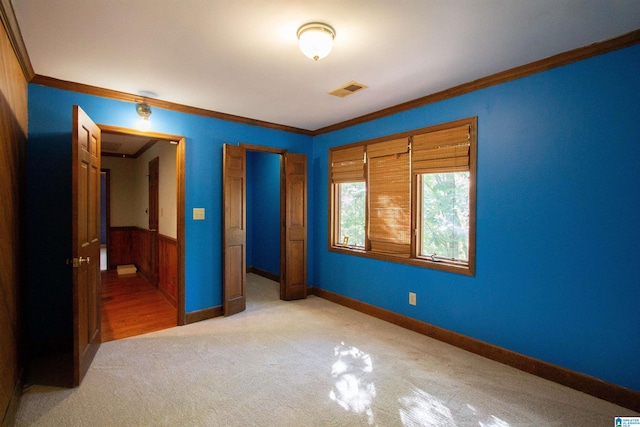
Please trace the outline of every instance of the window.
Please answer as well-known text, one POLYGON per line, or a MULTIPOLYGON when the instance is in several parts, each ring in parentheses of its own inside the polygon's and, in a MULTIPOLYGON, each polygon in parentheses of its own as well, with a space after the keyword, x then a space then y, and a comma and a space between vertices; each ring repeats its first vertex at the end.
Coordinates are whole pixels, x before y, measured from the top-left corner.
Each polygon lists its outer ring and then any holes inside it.
POLYGON ((330 172, 332 185, 332 216, 335 225, 332 229, 330 240, 334 246, 356 248, 363 249, 365 245, 366 191, 364 168, 364 145, 343 149, 331 153, 331 168, 330 172))
POLYGON ((390 136, 330 150, 330 200, 331 204, 329 250, 404 263, 470 275, 474 274, 475 252, 476 117, 451 123, 390 136))
POLYGON ((464 262, 468 261, 469 235, 469 172, 455 172, 453 173, 442 173, 424 174, 420 175, 421 204, 420 227, 419 256, 434 259, 448 259, 453 261, 464 262))
POLYGON ((338 184, 339 224, 339 230, 338 235, 341 239, 342 245, 355 247, 364 248, 365 223, 365 199, 366 191, 364 182, 349 182, 338 184))

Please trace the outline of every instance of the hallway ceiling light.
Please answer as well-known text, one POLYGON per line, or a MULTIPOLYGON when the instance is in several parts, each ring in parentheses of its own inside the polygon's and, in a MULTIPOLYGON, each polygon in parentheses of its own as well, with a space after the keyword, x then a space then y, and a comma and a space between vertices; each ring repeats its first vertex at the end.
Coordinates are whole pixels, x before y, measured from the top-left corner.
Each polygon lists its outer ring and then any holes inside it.
POLYGON ((145 102, 136 104, 136 112, 141 118, 138 126, 141 130, 145 131, 150 129, 150 123, 149 118, 152 113, 150 106, 145 102))
POLYGON ((304 55, 316 61, 328 55, 332 48, 333 40, 335 36, 335 30, 327 24, 317 23, 309 23, 302 26, 298 29, 297 34, 300 44, 300 48, 304 55))

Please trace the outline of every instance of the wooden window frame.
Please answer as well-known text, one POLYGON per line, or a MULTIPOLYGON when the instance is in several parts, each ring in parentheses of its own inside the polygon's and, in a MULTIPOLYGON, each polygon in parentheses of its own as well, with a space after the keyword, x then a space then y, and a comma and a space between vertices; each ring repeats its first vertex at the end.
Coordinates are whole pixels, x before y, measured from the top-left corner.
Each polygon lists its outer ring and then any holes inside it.
POLYGON ((365 199, 365 218, 363 228, 365 231, 365 241, 363 246, 357 246, 350 242, 345 247, 343 237, 340 232, 340 223, 341 219, 340 212, 340 206, 341 192, 340 185, 348 183, 367 183, 363 180, 354 180, 352 181, 347 181, 337 182, 331 186, 334 194, 333 200, 335 201, 333 208, 333 215, 336 220, 334 229, 333 240, 331 240, 335 245, 345 249, 360 251, 364 251, 367 244, 366 235, 367 212, 366 203, 365 199))
POLYGON ((400 133, 332 148, 329 151, 329 204, 328 251, 399 263, 470 276, 475 276, 476 242, 476 192, 477 170, 477 117, 472 117, 400 133), (366 147, 375 144, 405 138, 410 138, 417 135, 444 130, 461 126, 469 126, 469 250, 467 262, 450 261, 441 259, 436 261, 423 257, 418 256, 417 252, 420 233, 421 187, 418 180, 422 173, 414 172, 411 163, 412 150, 409 150, 409 155, 411 191, 411 241, 409 257, 371 251, 368 226, 369 222, 369 182, 366 147), (339 223, 339 199, 339 182, 332 181, 332 157, 334 152, 359 146, 365 146, 365 177, 364 181, 367 188, 367 196, 365 215, 365 223, 367 227, 365 231, 365 248, 351 247, 342 246, 338 235, 339 223))

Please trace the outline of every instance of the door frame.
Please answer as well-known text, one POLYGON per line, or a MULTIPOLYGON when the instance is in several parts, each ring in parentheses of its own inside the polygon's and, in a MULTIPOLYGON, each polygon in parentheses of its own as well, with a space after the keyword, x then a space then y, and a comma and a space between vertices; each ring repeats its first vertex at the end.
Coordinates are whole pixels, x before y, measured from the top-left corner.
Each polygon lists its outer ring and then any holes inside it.
POLYGON ((158 288, 159 278, 159 249, 158 245, 159 223, 159 165, 160 161, 159 157, 155 157, 148 162, 148 201, 148 219, 149 247, 149 266, 151 283, 158 288))
POLYGON ((227 144, 223 144, 223 179, 222 183, 223 213, 223 233, 222 237, 223 245, 223 267, 222 271, 223 287, 223 316, 229 316, 244 311, 246 307, 246 213, 246 193, 247 189, 246 176, 246 152, 243 148, 227 144))
MULTIPOLYGON (((104 169, 101 164, 101 175, 103 172, 106 176, 105 185, 106 198, 104 207, 106 211, 106 216, 105 220, 106 224, 106 247, 109 248, 110 246, 110 237, 108 231, 110 227, 111 222, 110 213, 111 199, 110 201, 111 183, 111 173, 110 169, 104 169)), ((109 265, 109 261, 108 250, 106 255, 107 261, 107 270, 109 265)), ((103 208, 102 204, 99 208, 103 208)))
POLYGON ((245 143, 239 142, 238 147, 245 149, 246 152, 258 152, 276 154, 280 155, 280 265, 281 265, 279 277, 280 287, 280 292, 281 300, 285 292, 286 283, 282 280, 284 272, 282 270, 282 265, 283 257, 286 256, 286 230, 285 226, 286 218, 286 187, 285 164, 284 155, 288 153, 287 149, 278 148, 245 143))
POLYGON ((180 135, 176 135, 153 132, 145 132, 134 129, 104 124, 97 124, 103 133, 141 136, 168 141, 176 141, 176 181, 177 195, 176 199, 177 207, 177 243, 178 247, 177 274, 177 300, 178 304, 177 311, 177 326, 186 325, 185 285, 185 192, 186 184, 185 179, 186 137, 180 135))

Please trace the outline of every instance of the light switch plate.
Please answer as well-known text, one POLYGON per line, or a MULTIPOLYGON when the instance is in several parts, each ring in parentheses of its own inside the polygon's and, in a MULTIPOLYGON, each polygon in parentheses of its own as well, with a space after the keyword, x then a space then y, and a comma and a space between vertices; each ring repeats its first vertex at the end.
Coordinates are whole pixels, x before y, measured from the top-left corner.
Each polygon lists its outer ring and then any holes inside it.
POLYGON ((205 208, 193 208, 193 220, 204 220, 205 218, 205 208))

